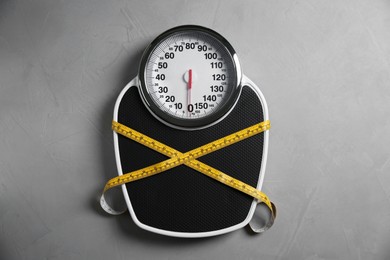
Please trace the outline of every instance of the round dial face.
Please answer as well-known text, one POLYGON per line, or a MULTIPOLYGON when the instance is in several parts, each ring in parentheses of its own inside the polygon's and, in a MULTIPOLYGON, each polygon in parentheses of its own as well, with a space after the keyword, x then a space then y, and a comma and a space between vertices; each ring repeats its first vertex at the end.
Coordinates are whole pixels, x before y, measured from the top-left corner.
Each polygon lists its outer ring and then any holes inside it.
POLYGON ((206 125, 216 121, 228 112, 235 102, 239 94, 241 73, 236 55, 228 42, 215 32, 202 27, 192 26, 183 26, 168 31, 156 39, 147 50, 144 55, 140 70, 141 92, 150 110, 158 117, 171 124, 184 127, 193 127, 206 125))

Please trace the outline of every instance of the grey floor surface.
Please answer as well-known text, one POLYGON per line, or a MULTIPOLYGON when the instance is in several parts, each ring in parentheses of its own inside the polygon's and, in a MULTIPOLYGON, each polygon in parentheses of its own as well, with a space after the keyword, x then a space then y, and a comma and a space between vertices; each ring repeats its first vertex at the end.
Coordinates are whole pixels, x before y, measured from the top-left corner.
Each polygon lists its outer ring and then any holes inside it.
POLYGON ((254 0, 250 1, 101 1, 1 0, 0 5, 0 259, 294 259, 390 259, 390 2, 385 0, 291 1, 254 0), (117 217, 108 216, 99 209, 97 198, 106 180, 116 175, 112 136, 110 126, 114 102, 121 89, 135 76, 142 51, 152 39, 165 30, 181 24, 198 24, 212 28, 226 37, 237 50, 245 74, 260 86, 268 102, 272 124, 269 154, 264 190, 277 205, 279 214, 274 227, 263 235, 253 237, 245 228, 223 236, 205 239, 176 239, 153 234, 139 229, 127 214, 117 217))

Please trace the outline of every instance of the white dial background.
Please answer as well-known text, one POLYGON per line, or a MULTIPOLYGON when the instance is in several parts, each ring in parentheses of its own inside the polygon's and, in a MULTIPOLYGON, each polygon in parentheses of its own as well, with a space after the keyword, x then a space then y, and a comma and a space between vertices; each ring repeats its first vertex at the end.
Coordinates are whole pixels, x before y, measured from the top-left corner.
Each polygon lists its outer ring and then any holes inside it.
POLYGON ((148 94, 159 108, 170 115, 179 118, 199 118, 207 116, 218 110, 229 98, 234 84, 236 84, 235 69, 232 57, 221 43, 211 36, 199 33, 180 33, 167 38, 158 44, 152 52, 147 63, 145 75, 148 94))

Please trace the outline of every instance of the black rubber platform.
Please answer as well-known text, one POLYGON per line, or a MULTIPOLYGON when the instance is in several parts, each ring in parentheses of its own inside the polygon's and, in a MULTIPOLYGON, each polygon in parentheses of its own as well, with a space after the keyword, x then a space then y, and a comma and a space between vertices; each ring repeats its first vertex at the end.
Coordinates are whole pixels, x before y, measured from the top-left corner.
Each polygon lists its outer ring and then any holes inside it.
MULTIPOLYGON (((143 224, 160 229, 178 232, 203 232, 219 230, 241 223, 245 220, 249 212, 253 198, 206 176, 186 166, 182 165, 162 173, 141 180, 126 184, 127 189, 133 208, 138 219, 143 224)), ((180 151, 185 152, 252 125, 263 121, 263 113, 261 104, 256 94, 251 88, 244 86, 241 95, 235 108, 226 118, 219 123, 206 129, 194 131, 184 131, 171 128, 160 122, 151 115, 142 102, 136 87, 131 87, 123 97, 119 107, 118 116, 118 122, 130 127, 180 151)), ((257 186, 262 159, 264 134, 262 133, 222 149, 200 158, 198 160, 218 169, 229 175, 255 187, 257 186)), ((139 169, 167 159, 167 157, 124 137, 119 135, 119 147, 123 173, 139 169)))

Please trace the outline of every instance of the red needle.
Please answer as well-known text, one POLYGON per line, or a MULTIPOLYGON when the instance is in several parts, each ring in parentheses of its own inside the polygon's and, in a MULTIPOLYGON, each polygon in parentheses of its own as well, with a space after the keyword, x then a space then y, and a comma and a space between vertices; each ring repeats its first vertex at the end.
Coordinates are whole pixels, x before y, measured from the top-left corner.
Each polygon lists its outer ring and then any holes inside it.
MULTIPOLYGON (((188 108, 191 104, 191 97, 192 81, 192 69, 189 69, 188 74, 188 83, 187 98, 187 102, 188 108)), ((188 113, 190 117, 191 115, 190 111, 189 110, 188 113)))
POLYGON ((188 88, 191 89, 192 87, 192 69, 189 69, 189 73, 188 88))

